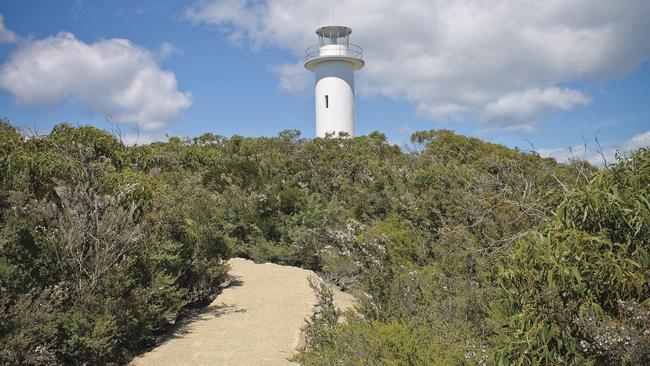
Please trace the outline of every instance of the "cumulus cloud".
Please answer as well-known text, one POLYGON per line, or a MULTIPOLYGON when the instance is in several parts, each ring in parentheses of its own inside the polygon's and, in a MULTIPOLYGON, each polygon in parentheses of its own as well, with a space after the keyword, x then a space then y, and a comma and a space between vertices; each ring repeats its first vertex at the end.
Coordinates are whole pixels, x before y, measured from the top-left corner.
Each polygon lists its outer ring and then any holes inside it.
MULTIPOLYGON (((384 96, 412 103, 419 114, 441 121, 452 121, 473 118, 498 128, 530 131, 540 119, 553 112, 569 110, 589 102, 589 97, 581 91, 561 86, 574 82, 602 80, 631 72, 650 55, 650 2, 643 0, 608 1, 573 0, 521 1, 414 0, 398 2, 391 0, 339 0, 334 10, 335 22, 353 27, 352 41, 363 46, 366 68, 360 72, 358 83, 360 93, 366 96, 384 96)), ((198 2, 186 11, 186 18, 193 22, 210 26, 236 42, 246 44, 255 50, 266 47, 286 49, 299 59, 303 56, 304 37, 315 41, 314 28, 324 24, 331 24, 332 6, 327 2, 295 0, 212 0, 198 2)), ((307 90, 305 83, 295 81, 299 72, 304 72, 300 63, 291 62, 275 68, 282 89, 307 90)))
POLYGON ((610 163, 615 162, 617 154, 626 154, 634 150, 641 148, 650 148, 650 130, 645 132, 637 134, 620 144, 615 144, 603 147, 599 147, 595 143, 593 147, 585 144, 562 148, 537 149, 536 152, 543 157, 551 157, 561 162, 567 162, 573 159, 585 160, 596 166, 602 166, 605 162, 610 163))
MULTIPOLYGON (((182 112, 192 104, 191 93, 178 91, 175 75, 160 68, 156 61, 157 54, 137 46, 125 39, 109 39, 90 44, 80 41, 71 33, 62 32, 54 36, 39 40, 25 42, 12 54, 0 70, 0 87, 10 92, 20 104, 28 106, 54 106, 66 100, 81 104, 89 113, 105 116, 116 122, 136 123, 144 130, 158 129, 171 121, 179 119, 182 112)), ((162 54, 170 47, 163 45, 162 54)))
POLYGON ((279 76, 279 83, 278 85, 281 90, 292 93, 306 90, 313 82, 313 76, 306 72, 301 61, 293 64, 287 64, 273 65, 270 69, 279 76))
POLYGON ((531 121, 537 121, 543 118, 552 110, 563 110, 567 111, 576 105, 589 103, 590 99, 589 97, 578 91, 570 89, 561 89, 557 87, 551 87, 542 90, 538 89, 531 89, 505 95, 492 102, 488 103, 485 107, 485 118, 496 121, 507 129, 514 130, 530 131, 534 127, 531 121))
POLYGON ((0 14, 0 43, 13 43, 17 41, 18 39, 17 35, 12 31, 6 28, 5 24, 4 23, 4 16, 0 14))

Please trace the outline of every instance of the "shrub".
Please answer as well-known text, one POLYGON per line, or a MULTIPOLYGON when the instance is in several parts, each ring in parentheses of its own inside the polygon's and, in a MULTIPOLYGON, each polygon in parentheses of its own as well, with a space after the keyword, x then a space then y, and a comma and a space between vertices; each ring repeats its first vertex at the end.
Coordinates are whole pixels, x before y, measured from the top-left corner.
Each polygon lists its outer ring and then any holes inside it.
POLYGON ((618 164, 600 172, 586 185, 569 193, 554 218, 538 234, 520 242, 499 275, 506 299, 506 313, 511 317, 503 334, 500 354, 498 360, 500 364, 576 364, 595 361, 605 365, 614 360, 636 364, 647 357, 647 353, 638 356, 635 344, 645 344, 647 335, 634 332, 634 324, 622 317, 622 332, 635 339, 630 340, 629 349, 622 349, 615 339, 618 332, 601 332, 614 324, 621 303, 644 304, 637 310, 644 315, 650 294, 650 151, 642 150, 627 158, 621 158, 618 164), (611 337, 606 341, 615 343, 606 346, 592 337, 611 337))

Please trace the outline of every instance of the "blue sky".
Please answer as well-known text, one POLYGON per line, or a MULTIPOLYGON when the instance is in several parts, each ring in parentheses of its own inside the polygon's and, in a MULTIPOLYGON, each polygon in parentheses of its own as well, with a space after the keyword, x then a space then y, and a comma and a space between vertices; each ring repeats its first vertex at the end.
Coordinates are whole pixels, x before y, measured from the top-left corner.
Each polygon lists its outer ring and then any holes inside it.
POLYGON ((140 143, 167 135, 194 136, 209 132, 221 135, 272 136, 285 129, 300 129, 306 138, 315 135, 312 77, 299 63, 306 36, 314 44, 313 29, 332 20, 353 27, 352 41, 363 46, 367 66, 357 74, 357 130, 361 135, 380 130, 394 143, 405 143, 413 131, 435 128, 446 128, 490 141, 530 149, 529 140, 541 154, 566 160, 570 150, 580 157, 597 162, 593 139, 597 135, 606 155, 650 144, 650 26, 650 5, 643 1, 623 1, 599 6, 584 0, 531 2, 405 1, 342 1, 338 15, 320 2, 290 0, 247 1, 239 0, 195 1, 0 1, 0 14, 4 17, 0 35, 0 114, 19 127, 34 127, 45 133, 61 121, 111 128, 107 120, 120 125, 126 135, 132 133, 135 121, 140 125, 140 143), (587 153, 577 151, 585 141, 590 146, 587 153))

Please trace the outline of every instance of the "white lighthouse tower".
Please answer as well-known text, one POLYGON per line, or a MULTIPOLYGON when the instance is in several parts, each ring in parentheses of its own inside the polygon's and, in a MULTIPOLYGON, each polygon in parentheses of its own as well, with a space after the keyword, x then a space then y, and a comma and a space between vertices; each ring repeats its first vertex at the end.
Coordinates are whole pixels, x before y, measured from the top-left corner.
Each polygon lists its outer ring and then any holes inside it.
POLYGON ((316 137, 338 136, 340 132, 346 133, 352 138, 355 134, 354 71, 361 69, 365 64, 362 58, 362 48, 349 42, 349 37, 352 32, 351 28, 343 26, 325 26, 316 30, 319 40, 319 44, 306 48, 305 55, 305 68, 315 73, 316 137))

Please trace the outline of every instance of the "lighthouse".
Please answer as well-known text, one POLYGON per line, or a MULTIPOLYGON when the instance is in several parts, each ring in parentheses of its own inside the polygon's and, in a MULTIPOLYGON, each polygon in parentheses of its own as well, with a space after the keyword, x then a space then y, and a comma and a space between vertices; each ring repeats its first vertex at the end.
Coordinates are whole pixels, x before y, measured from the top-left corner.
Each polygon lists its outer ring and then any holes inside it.
POLYGON ((354 72, 362 68, 365 64, 363 60, 361 47, 350 43, 349 38, 352 32, 351 28, 343 26, 325 26, 315 30, 319 40, 319 44, 306 48, 304 67, 315 74, 315 91, 316 133, 317 137, 337 136, 341 133, 345 133, 352 138, 355 134, 354 72))

